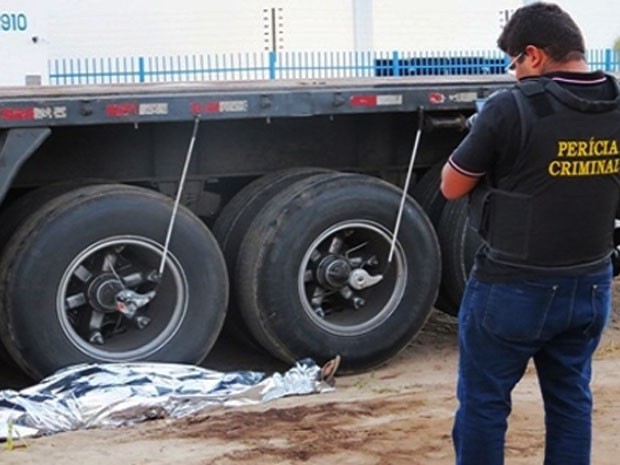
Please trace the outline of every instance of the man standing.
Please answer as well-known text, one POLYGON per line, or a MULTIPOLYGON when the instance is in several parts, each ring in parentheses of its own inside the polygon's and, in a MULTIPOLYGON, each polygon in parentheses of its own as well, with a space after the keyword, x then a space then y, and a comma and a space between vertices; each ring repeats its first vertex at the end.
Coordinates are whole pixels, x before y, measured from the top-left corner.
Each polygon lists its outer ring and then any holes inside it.
POLYGON ((470 225, 476 226, 484 241, 465 291, 459 312, 459 377, 457 391, 459 406, 455 419, 453 435, 457 465, 496 465, 504 463, 504 442, 511 405, 511 390, 522 377, 530 359, 534 360, 544 401, 546 430, 545 465, 581 465, 590 464, 592 400, 590 388, 592 357, 610 312, 614 221, 620 198, 620 91, 615 79, 600 72, 589 72, 581 32, 570 16, 555 4, 535 3, 516 10, 498 40, 498 47, 511 57, 510 66, 519 81, 515 88, 495 95, 484 106, 467 137, 452 154, 442 171, 442 193, 451 200, 471 193, 470 225))

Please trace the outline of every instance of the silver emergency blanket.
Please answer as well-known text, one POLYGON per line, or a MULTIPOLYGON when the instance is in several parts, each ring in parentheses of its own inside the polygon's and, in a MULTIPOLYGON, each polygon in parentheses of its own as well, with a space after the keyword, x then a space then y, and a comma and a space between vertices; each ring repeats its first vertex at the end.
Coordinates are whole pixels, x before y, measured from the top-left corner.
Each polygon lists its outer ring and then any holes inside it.
POLYGON ((268 376, 264 373, 251 371, 219 372, 190 365, 155 363, 103 364, 81 364, 64 369, 45 379, 37 385, 19 391, 9 390, 0 391, 0 439, 51 434, 66 431, 100 427, 117 427, 157 418, 181 418, 209 408, 220 406, 233 407, 267 402, 284 396, 301 395, 330 391, 334 388, 322 379, 320 367, 310 359, 303 359, 283 374, 278 373, 268 376))

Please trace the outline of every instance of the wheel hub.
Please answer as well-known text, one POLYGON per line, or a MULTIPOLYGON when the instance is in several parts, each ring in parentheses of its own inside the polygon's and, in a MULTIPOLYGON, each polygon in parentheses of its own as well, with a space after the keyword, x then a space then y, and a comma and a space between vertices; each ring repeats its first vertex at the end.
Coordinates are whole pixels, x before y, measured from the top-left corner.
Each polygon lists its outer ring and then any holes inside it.
POLYGON ((352 267, 347 260, 341 257, 330 255, 323 259, 317 268, 317 280, 325 287, 336 290, 341 288, 347 284, 350 275, 352 271, 352 267))
POLYGON ((317 326, 328 332, 347 336, 363 334, 377 327, 391 317, 402 297, 407 281, 407 267, 406 258, 400 243, 396 242, 394 262, 389 268, 378 257, 387 257, 392 241, 392 234, 380 224, 370 221, 352 221, 348 220, 331 226, 309 244, 300 265, 298 277, 298 288, 304 310, 317 326))
POLYGON ((104 273, 93 279, 88 288, 88 299, 93 308, 98 311, 104 313, 112 313, 116 311, 116 295, 125 288, 124 284, 112 273, 104 273))

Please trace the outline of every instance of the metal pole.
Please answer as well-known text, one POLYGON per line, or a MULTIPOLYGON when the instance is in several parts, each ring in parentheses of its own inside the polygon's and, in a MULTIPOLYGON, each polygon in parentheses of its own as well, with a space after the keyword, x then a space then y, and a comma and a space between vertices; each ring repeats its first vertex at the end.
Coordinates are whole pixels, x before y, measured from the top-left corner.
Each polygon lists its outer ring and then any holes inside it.
POLYGON ((197 133, 199 125, 200 117, 196 116, 193 130, 185 160, 178 189, 173 208, 173 211, 169 223, 162 256, 158 272, 159 279, 161 279, 164 270, 173 229, 176 219, 182 193, 186 179, 191 157, 197 136, 197 133))
POLYGON ((393 256, 398 233, 400 228, 405 203, 412 175, 413 168, 418 149, 423 127, 423 113, 424 109, 421 105, 418 109, 418 127, 412 152, 410 159, 408 170, 398 212, 388 257, 388 265, 391 263, 393 256))

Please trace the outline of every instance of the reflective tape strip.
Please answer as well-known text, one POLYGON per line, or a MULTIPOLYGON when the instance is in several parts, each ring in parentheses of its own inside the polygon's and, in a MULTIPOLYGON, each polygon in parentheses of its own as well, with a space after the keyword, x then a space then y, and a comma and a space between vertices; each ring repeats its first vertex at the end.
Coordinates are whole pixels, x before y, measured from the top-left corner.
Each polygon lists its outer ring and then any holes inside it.
POLYGON ((33 114, 35 120, 58 119, 63 119, 67 118, 67 107, 63 106, 56 106, 52 107, 50 106, 48 107, 35 107, 33 114))
POLYGON ((0 116, 3 120, 16 121, 25 121, 34 119, 34 110, 33 106, 28 108, 5 108, 0 111, 0 116))
POLYGON ((355 95, 350 98, 350 102, 351 106, 356 107, 373 107, 377 105, 377 95, 355 95))
POLYGON ((63 119, 67 118, 67 106, 43 106, 41 107, 7 108, 0 110, 0 119, 11 121, 23 121, 42 120, 63 119))
POLYGON ((224 101, 220 102, 220 112, 248 112, 248 100, 239 100, 237 101, 224 101))
POLYGON ((355 95, 350 97, 350 102, 351 106, 356 107, 363 107, 386 106, 402 105, 403 101, 403 96, 400 94, 378 95, 368 94, 370 95, 355 95))
POLYGON ((402 105, 403 101, 403 96, 401 95, 396 94, 394 95, 381 95, 377 97, 377 105, 381 106, 382 105, 402 105))
POLYGON ((121 117, 134 115, 138 115, 138 105, 133 103, 128 103, 124 104, 108 104, 106 107, 106 115, 110 117, 121 117))
POLYGON ((249 104, 247 100, 232 100, 230 101, 213 101, 204 103, 192 102, 190 105, 191 112, 195 115, 199 114, 212 113, 241 112, 248 112, 249 104))
POLYGON ((141 116, 164 115, 168 114, 168 103, 150 103, 148 104, 140 104, 138 112, 141 116))

